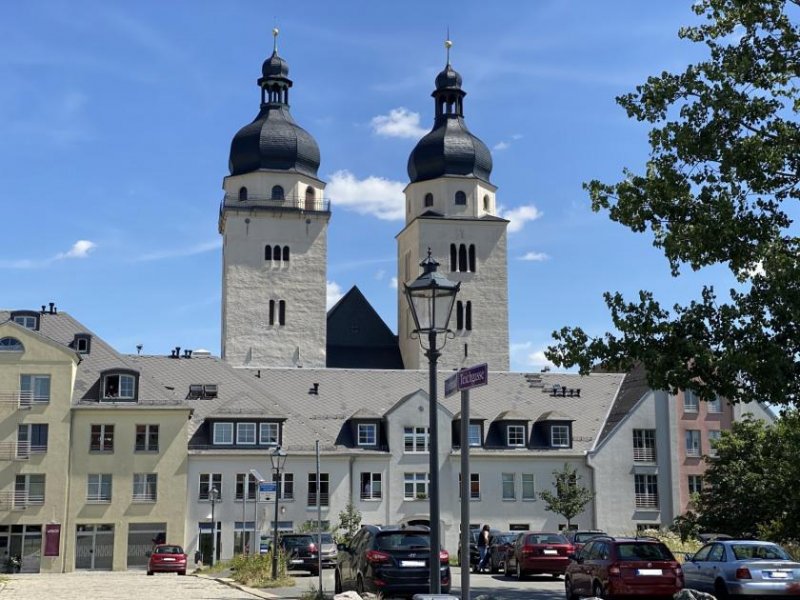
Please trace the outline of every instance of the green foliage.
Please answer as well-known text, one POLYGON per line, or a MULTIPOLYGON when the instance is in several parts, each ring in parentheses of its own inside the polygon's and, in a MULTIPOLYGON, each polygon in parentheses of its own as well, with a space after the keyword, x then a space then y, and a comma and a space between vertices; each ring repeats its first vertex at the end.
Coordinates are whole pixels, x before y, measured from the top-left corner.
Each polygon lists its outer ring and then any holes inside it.
POLYGON ((678 535, 682 543, 686 543, 688 540, 695 539, 700 532, 700 526, 697 515, 691 511, 687 511, 686 513, 676 516, 670 527, 670 531, 678 535))
POLYGON ((572 519, 583 511, 585 507, 596 495, 588 489, 578 483, 581 478, 574 467, 566 462, 560 471, 553 471, 555 492, 546 489, 538 494, 546 504, 545 510, 562 515, 567 521, 567 528, 570 528, 572 519))
POLYGON ((353 537, 361 527, 362 515, 352 502, 349 502, 344 509, 339 514, 339 520, 336 529, 336 538, 339 543, 349 544, 353 537))
MULTIPOLYGON (((315 533, 319 531, 318 522, 315 518, 314 520, 307 520, 302 523, 297 529, 297 533, 315 533)), ((328 529, 327 528, 323 528, 322 531, 327 533, 328 529)))
POLYGON ((262 554, 237 555, 225 565, 231 570, 231 577, 236 581, 250 587, 288 587, 294 585, 294 580, 287 575, 286 558, 284 552, 279 552, 278 559, 277 579, 272 580, 272 553, 262 554))
POLYGON ((698 25, 680 29, 679 37, 706 46, 708 58, 676 74, 663 72, 616 100, 631 118, 651 124, 649 161, 642 175, 625 169, 623 181, 611 184, 594 181, 585 184, 595 211, 607 211, 610 218, 637 233, 650 232, 654 246, 664 252, 674 277, 687 267, 695 271, 715 266, 727 268, 739 284, 724 297, 707 285, 696 300, 667 309, 645 290, 632 302, 617 293, 604 294, 616 332, 592 338, 579 327, 566 327, 553 334, 557 343, 546 351, 549 359, 559 366, 578 366, 586 374, 597 361, 610 368, 626 369, 636 362, 644 363, 651 386, 666 390, 693 389, 705 400, 720 395, 735 402, 756 400, 789 405, 800 402, 800 337, 796 328, 800 318, 800 243, 791 219, 800 195, 800 66, 800 30, 789 14, 796 17, 798 0, 697 0, 692 8, 701 19, 698 25))
POLYGON ((697 503, 700 524, 704 530, 722 532, 737 536, 753 536, 781 542, 788 540, 800 540, 800 491, 796 484, 800 476, 800 418, 797 410, 784 412, 772 427, 749 417, 740 422, 734 423, 730 432, 724 432, 716 445, 716 458, 706 458, 708 465, 704 478, 704 486, 697 503))

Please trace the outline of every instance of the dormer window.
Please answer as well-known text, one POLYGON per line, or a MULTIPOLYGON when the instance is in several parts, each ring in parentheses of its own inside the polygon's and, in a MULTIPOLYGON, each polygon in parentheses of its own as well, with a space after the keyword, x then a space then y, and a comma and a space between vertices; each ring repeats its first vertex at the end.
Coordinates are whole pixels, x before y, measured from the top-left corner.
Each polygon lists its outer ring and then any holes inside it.
POLYGON ((482 428, 480 423, 470 423, 468 427, 468 442, 470 447, 482 447, 482 428))
POLYGON ((90 350, 91 342, 91 335, 87 334, 79 333, 80 334, 75 334, 72 345, 76 352, 83 354, 89 354, 90 350))
POLYGON ((358 446, 374 446, 377 442, 377 425, 373 423, 367 424, 363 423, 358 425, 358 446))
POLYGON ((188 393, 186 399, 205 399, 216 398, 218 390, 217 384, 190 384, 188 393))
POLYGON ((137 397, 136 393, 138 374, 134 372, 125 373, 113 372, 108 372, 102 376, 102 400, 111 401, 135 401, 137 397))
POLYGON ((521 425, 508 425, 506 430, 507 434, 507 445, 510 447, 525 447, 525 426, 521 425))
POLYGON ((553 425, 551 428, 551 447, 563 447, 567 448, 570 447, 570 442, 569 438, 570 428, 568 425, 553 425))
POLYGON ((11 313, 11 319, 14 323, 31 330, 39 330, 39 313, 32 311, 16 311, 11 313))

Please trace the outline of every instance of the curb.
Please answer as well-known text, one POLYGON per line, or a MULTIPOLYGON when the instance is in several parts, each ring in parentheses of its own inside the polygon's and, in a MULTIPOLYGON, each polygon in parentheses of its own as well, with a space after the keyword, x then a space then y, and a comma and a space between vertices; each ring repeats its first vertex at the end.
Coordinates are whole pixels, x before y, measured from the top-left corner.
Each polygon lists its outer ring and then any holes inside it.
POLYGON ((198 577, 213 580, 227 586, 247 593, 259 598, 267 600, 275 599, 281 597, 256 588, 252 588, 239 583, 230 578, 222 577, 215 577, 203 574, 196 574, 195 577, 198 577))

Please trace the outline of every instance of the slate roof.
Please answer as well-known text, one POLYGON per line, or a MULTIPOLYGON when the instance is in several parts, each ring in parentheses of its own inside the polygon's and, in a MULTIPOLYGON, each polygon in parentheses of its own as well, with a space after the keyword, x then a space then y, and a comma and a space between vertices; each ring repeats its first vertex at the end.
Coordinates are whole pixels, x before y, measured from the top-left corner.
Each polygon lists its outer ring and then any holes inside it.
POLYGON ((605 438, 609 436, 618 423, 624 419, 630 412, 638 401, 651 389, 647 381, 647 373, 645 368, 639 363, 633 367, 626 376, 615 401, 610 409, 603 428, 598 437, 597 444, 601 443, 605 438))

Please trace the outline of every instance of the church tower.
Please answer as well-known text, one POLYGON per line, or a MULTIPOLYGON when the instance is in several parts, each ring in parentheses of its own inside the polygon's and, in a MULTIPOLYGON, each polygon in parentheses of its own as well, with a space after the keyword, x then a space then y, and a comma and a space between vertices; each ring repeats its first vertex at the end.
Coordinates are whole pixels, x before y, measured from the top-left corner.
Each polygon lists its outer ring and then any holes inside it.
POLYGON ((509 367, 507 256, 507 220, 496 216, 496 188, 490 181, 492 158, 487 146, 469 131, 464 120, 462 78, 450 65, 448 40, 448 58, 446 68, 436 76, 434 93, 435 118, 432 130, 419 141, 409 157, 408 165, 409 185, 405 188, 406 208, 406 225, 397 236, 398 256, 398 336, 405 369, 423 369, 427 362, 416 338, 411 336, 414 325, 401 283, 413 281, 420 273, 419 264, 430 248, 439 270, 450 280, 461 282, 461 290, 458 295, 449 326, 455 335, 444 348, 439 363, 441 370, 452 369, 487 362, 490 370, 507 371, 509 367))
POLYGON ((273 53, 262 65, 262 76, 257 81, 261 94, 260 110, 253 122, 243 127, 232 139, 228 175, 223 181, 224 197, 220 208, 219 231, 223 237, 221 356, 235 367, 324 367, 326 342, 326 287, 327 227, 331 215, 329 203, 323 196, 325 184, 317 176, 320 160, 319 148, 314 138, 294 121, 289 111, 289 90, 292 86, 287 63, 277 52, 277 28, 273 53))

